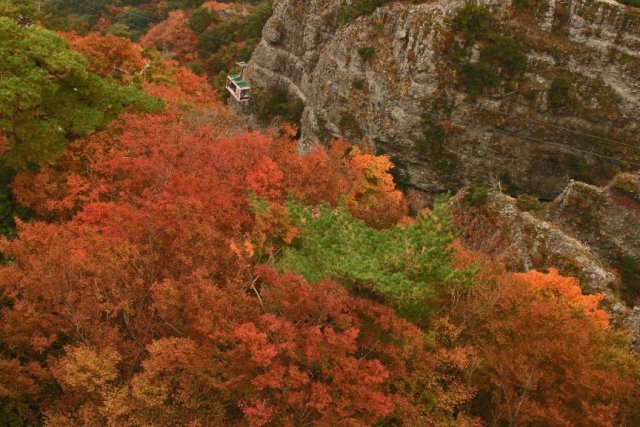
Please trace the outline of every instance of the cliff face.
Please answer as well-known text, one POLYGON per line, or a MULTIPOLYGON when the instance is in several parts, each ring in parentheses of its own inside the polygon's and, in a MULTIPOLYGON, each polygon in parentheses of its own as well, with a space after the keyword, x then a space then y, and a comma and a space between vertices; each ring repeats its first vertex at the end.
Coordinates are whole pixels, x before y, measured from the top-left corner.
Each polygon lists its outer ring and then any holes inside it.
POLYGON ((601 188, 578 182, 571 182, 567 188, 554 202, 551 206, 549 218, 568 232, 576 236, 587 243, 596 253, 612 262, 625 256, 640 259, 640 174, 631 174, 627 173, 618 175, 605 187, 601 188))
POLYGON ((247 73, 253 86, 267 88, 280 87, 304 102, 302 133, 304 144, 341 135, 356 141, 363 138, 395 161, 399 181, 430 191, 452 190, 470 182, 502 182, 503 186, 550 199, 558 195, 573 177, 603 186, 618 170, 636 166, 608 159, 613 158, 640 164, 638 144, 640 105, 640 14, 611 0, 560 0, 532 1, 528 8, 516 10, 507 0, 482 0, 492 12, 498 36, 516 40, 526 57, 526 68, 520 73, 504 73, 504 64, 495 64, 502 77, 479 93, 470 94, 469 84, 461 83, 461 64, 479 64, 486 55, 487 40, 470 41, 452 30, 451 20, 465 4, 465 0, 441 0, 415 4, 394 2, 347 23, 341 18, 342 0, 275 0, 273 15, 264 29, 262 41, 254 53, 247 73))

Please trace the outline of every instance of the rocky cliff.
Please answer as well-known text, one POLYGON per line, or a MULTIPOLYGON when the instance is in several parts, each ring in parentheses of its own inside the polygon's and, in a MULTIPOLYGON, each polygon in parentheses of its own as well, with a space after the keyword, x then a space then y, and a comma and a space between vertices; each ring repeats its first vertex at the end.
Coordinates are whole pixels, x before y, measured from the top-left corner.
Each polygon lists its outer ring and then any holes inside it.
POLYGON ((605 305, 618 324, 625 324, 632 334, 636 351, 640 352, 640 254, 640 174, 618 174, 606 187, 598 187, 574 181, 552 202, 545 205, 527 197, 515 199, 497 191, 485 190, 486 198, 473 197, 475 203, 470 204, 467 195, 475 189, 466 189, 451 199, 454 220, 462 231, 462 242, 471 249, 480 250, 501 259, 511 271, 543 270, 554 267, 564 274, 578 278, 585 293, 602 293, 605 297, 605 305))
POLYGON ((499 182, 511 192, 525 192, 551 200, 574 178, 602 186, 620 170, 633 169, 640 165, 638 142, 640 106, 640 12, 609 0, 534 0, 513 2, 504 0, 478 1, 491 15, 479 17, 491 21, 478 26, 478 10, 460 16, 465 0, 442 0, 421 2, 392 2, 356 18, 345 15, 345 5, 362 4, 357 0, 276 0, 272 17, 264 28, 262 41, 254 53, 247 74, 255 88, 280 88, 303 101, 302 136, 304 143, 343 135, 354 141, 366 140, 379 151, 389 154, 396 164, 399 181, 429 191, 453 190, 469 182, 499 182))

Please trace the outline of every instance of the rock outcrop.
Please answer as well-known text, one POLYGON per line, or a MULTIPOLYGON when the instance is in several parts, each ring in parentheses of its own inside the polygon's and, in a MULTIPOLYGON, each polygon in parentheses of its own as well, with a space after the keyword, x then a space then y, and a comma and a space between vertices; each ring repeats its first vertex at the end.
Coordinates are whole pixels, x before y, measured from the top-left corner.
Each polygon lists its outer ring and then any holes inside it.
POLYGON ((597 187, 574 181, 552 202, 546 205, 528 205, 498 191, 489 191, 485 202, 478 206, 465 205, 464 191, 456 195, 451 201, 455 221, 463 231, 463 243, 471 248, 499 257, 511 271, 543 270, 552 267, 557 268, 561 273, 578 278, 585 293, 602 293, 605 297, 605 306, 618 324, 623 324, 632 332, 635 349, 640 351, 640 270, 624 274, 620 260, 626 257, 631 260, 640 260, 640 174, 619 174, 605 187, 597 187))
POLYGON ((605 260, 610 264, 614 264, 626 256, 632 258, 640 260, 640 173, 633 174, 627 173, 618 175, 605 187, 597 187, 579 182, 572 181, 551 206, 549 217, 554 223, 558 224, 567 232, 589 245, 599 258, 605 260))
MULTIPOLYGON (((525 72, 511 76, 473 97, 460 81, 460 66, 452 63, 451 43, 461 45, 460 35, 451 30, 451 20, 466 0, 425 1, 421 4, 394 1, 348 23, 340 19, 344 0, 275 0, 273 15, 264 28, 262 41, 254 53, 247 73, 254 87, 281 87, 305 103, 302 121, 302 136, 304 143, 343 135, 354 141, 366 139, 379 151, 389 154, 396 163, 399 181, 429 191, 454 190, 469 182, 501 182, 512 189, 551 199, 558 195, 573 177, 602 186, 621 169, 634 169, 640 162, 638 143, 640 107, 640 13, 610 0, 567 0, 531 1, 529 7, 517 11, 510 0, 478 0, 492 10, 501 33, 519 41, 527 55, 525 72)), ((483 42, 468 45, 464 60, 473 63, 479 60, 483 42)))

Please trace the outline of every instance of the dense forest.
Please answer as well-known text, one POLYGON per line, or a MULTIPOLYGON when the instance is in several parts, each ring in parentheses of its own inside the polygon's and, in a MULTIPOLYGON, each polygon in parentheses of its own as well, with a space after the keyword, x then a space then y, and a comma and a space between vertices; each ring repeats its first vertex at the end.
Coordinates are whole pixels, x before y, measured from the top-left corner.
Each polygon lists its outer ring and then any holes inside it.
MULTIPOLYGON (((510 273, 499 260, 464 246, 446 194, 432 199, 396 188, 391 159, 339 138, 299 154, 294 121, 297 105, 276 92, 267 100, 264 117, 282 116, 267 132, 250 131, 227 107, 220 86, 237 60, 248 60, 271 9, 271 0, 237 2, 106 0, 0 0, 0 158, 2 237, 0 244, 0 426, 483 426, 640 426, 640 363, 630 350, 630 339, 601 306, 601 294, 584 295, 576 278, 561 275, 557 270, 510 273)), ((479 190, 471 187, 461 202, 469 213, 481 209, 479 190)))

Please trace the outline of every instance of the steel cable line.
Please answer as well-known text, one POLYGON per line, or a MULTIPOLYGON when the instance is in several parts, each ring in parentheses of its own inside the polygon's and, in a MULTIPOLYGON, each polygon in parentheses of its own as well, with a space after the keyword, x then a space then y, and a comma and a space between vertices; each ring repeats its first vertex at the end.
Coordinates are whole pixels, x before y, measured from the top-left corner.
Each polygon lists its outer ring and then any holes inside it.
POLYGON ((528 142, 536 142, 541 144, 550 145, 593 156, 602 158, 616 162, 632 165, 640 168, 640 163, 621 159, 578 148, 572 147, 564 143, 553 141, 544 140, 526 135, 522 135, 517 133, 508 131, 486 124, 475 123, 466 121, 462 119, 455 119, 445 118, 429 113, 425 112, 425 114, 438 120, 450 120, 453 124, 460 123, 469 126, 480 126, 489 131, 504 134, 528 142))
MULTIPOLYGON (((587 136, 593 138, 638 150, 640 150, 640 146, 637 146, 595 135, 578 131, 532 118, 525 117, 493 109, 472 104, 465 101, 458 101, 461 103, 471 106, 472 108, 479 109, 526 121, 557 129, 559 129, 579 135, 587 136)), ((520 105, 527 106, 526 104, 518 103, 520 105)))

